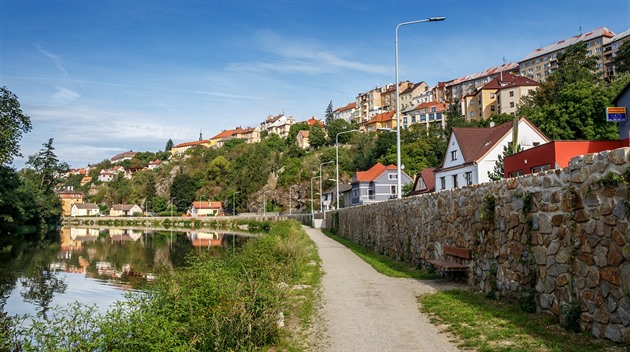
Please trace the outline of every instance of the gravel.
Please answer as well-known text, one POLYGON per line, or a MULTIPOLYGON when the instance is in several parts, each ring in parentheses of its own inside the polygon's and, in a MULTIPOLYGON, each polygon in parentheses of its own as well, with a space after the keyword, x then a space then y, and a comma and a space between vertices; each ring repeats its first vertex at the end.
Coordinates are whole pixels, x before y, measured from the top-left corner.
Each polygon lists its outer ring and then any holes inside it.
POLYGON ((392 278, 379 273, 344 246, 326 236, 319 229, 305 228, 308 234, 314 241, 318 247, 324 273, 322 288, 322 306, 312 333, 312 350, 320 351, 458 351, 456 345, 449 340, 449 335, 440 332, 419 310, 416 296, 448 288, 463 287, 458 284, 441 281, 421 281, 412 279, 392 278))

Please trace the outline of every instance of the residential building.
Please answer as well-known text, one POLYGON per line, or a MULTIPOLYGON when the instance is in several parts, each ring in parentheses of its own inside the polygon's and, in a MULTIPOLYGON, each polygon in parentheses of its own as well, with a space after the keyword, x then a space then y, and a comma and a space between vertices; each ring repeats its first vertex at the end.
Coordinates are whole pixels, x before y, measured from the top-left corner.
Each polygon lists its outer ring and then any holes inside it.
POLYGON ((355 121, 360 124, 364 124, 366 122, 374 115, 383 112, 382 95, 382 89, 378 87, 367 92, 359 94, 356 99, 356 109, 357 107, 356 117, 355 121))
POLYGON ((157 159, 150 162, 149 161, 148 168, 149 170, 153 170, 158 168, 162 165, 162 161, 158 159, 157 159))
POLYGON ((465 102, 463 111, 467 120, 484 120, 495 114, 499 114, 503 113, 508 114, 515 115, 523 97, 527 96, 530 92, 535 90, 539 84, 535 81, 528 78, 507 73, 501 73, 496 77, 475 92, 467 95, 462 99, 465 102))
POLYGON ((325 129, 326 128, 326 124, 321 120, 318 119, 313 116, 314 117, 312 117, 305 121, 299 122, 302 123, 306 124, 310 127, 317 125, 318 126, 325 129))
POLYGON ((109 211, 109 216, 114 217, 123 217, 132 216, 135 214, 140 214, 144 212, 141 207, 137 205, 133 204, 112 204, 109 211))
POLYGON ((397 125, 396 120, 395 111, 391 111, 378 114, 374 116, 363 124, 361 124, 359 129, 363 132, 376 132, 380 129, 395 129, 397 125))
POLYGON ((72 205, 75 204, 83 203, 84 199, 83 193, 78 191, 74 191, 73 186, 68 188, 64 189, 57 192, 61 200, 62 206, 62 216, 71 216, 71 211, 72 205))
POLYGON ((425 102, 405 112, 401 115, 401 128, 407 128, 412 125, 418 124, 428 129, 430 125, 440 125, 443 129, 446 125, 446 114, 449 105, 445 103, 431 102, 425 102))
POLYGON ((618 122, 619 132, 619 140, 628 140, 630 136, 630 121, 628 121, 628 111, 630 111, 630 83, 628 83, 617 95, 611 102, 611 104, 617 107, 626 107, 626 120, 624 121, 618 122))
POLYGON ((111 158, 111 162, 114 163, 119 163, 126 160, 131 160, 137 153, 130 150, 122 153, 120 153, 111 158))
POLYGON ((270 134, 275 134, 282 138, 286 138, 289 132, 291 126, 295 124, 295 119, 291 116, 288 117, 282 114, 274 116, 268 116, 266 120, 261 125, 261 129, 266 131, 270 134))
MULTIPOLYGON (((399 190, 397 188, 397 169, 396 165, 385 166, 379 162, 366 171, 358 171, 353 175, 351 199, 351 205, 363 205, 387 200, 397 198, 399 190)), ((403 186, 412 182, 412 179, 406 173, 401 172, 402 177, 401 184, 403 186)))
MULTIPOLYGON (((192 243, 192 247, 202 247, 206 248, 213 247, 218 247, 222 246, 225 237, 223 233, 213 232, 200 232, 189 232, 188 236, 192 243)), ((235 234, 230 236, 236 236, 235 234)))
POLYGON ((178 155, 185 153, 186 151, 190 149, 198 146, 202 146, 208 148, 212 147, 215 143, 215 141, 211 140, 205 140, 201 140, 181 143, 173 146, 170 151, 171 152, 171 156, 178 155))
POLYGON ((499 156, 503 154, 504 148, 513 142, 515 134, 518 145, 524 150, 549 142, 548 138, 526 118, 522 117, 516 122, 507 122, 497 126, 486 128, 468 128, 454 127, 451 133, 442 165, 434 170, 436 183, 436 190, 441 190, 482 183, 490 181, 488 172, 492 172, 499 156))
POLYGON ((346 106, 338 108, 333 111, 333 118, 336 119, 341 119, 349 123, 350 123, 355 120, 357 113, 357 105, 356 100, 355 102, 349 103, 346 106))
POLYGON ((249 127, 245 128, 237 127, 234 131, 233 137, 239 139, 245 140, 247 144, 248 143, 257 143, 261 141, 261 130, 259 125, 255 127, 249 127))
POLYGON ((567 167, 571 159, 576 156, 610 150, 628 146, 628 142, 618 140, 612 141, 554 141, 531 148, 504 158, 504 177, 515 177, 539 172, 551 169, 559 169, 567 167))
POLYGON ((517 74, 519 65, 516 63, 506 63, 502 65, 489 68, 483 71, 464 76, 445 83, 444 91, 445 97, 445 101, 450 102, 457 102, 464 96, 475 92, 501 73, 504 72, 517 74))
MULTIPOLYGON (((323 191, 322 198, 321 200, 324 211, 327 211, 335 209, 337 200, 336 194, 338 189, 334 186, 333 188, 323 191)), ((351 196, 352 184, 340 184, 339 187, 340 200, 339 204, 340 208, 351 205, 351 196), (344 198, 344 194, 346 194, 348 198, 344 198)))
POLYGON ((615 34, 605 27, 600 27, 594 30, 568 38, 535 50, 530 53, 526 56, 518 63, 520 75, 524 76, 539 82, 545 81, 547 76, 553 72, 557 67, 557 56, 561 53, 568 47, 574 44, 582 42, 586 43, 588 55, 594 56, 597 61, 597 71, 604 74, 604 58, 603 51, 605 45, 611 42, 615 34))
POLYGON ((98 205, 94 203, 73 203, 71 207, 71 217, 82 216, 95 216, 100 214, 100 211, 98 205))
POLYGON ((616 74, 616 69, 614 65, 614 60, 617 54, 619 48, 630 34, 630 29, 614 36, 609 42, 604 44, 603 52, 604 60, 604 78, 609 81, 611 81, 615 78, 616 74))
POLYGON ((413 190, 409 194, 410 196, 423 194, 433 192, 435 191, 435 179, 434 168, 425 168, 416 174, 414 182, 413 190))
MULTIPOLYGON (((418 99, 418 95, 422 94, 426 96, 427 93, 431 93, 427 84, 424 82, 415 83, 403 82, 400 87, 399 86, 400 102, 400 110, 404 111, 414 107, 420 103, 416 104, 413 98, 418 99), (406 88, 402 90, 403 86, 403 83, 405 83, 406 88)), ((395 104, 390 110, 396 110, 395 104)), ((395 97, 394 100, 394 105, 395 103, 395 97)))
POLYGON ((109 182, 113 181, 116 176, 121 173, 123 173, 124 178, 128 179, 132 179, 132 174, 130 170, 126 169, 119 165, 117 165, 110 169, 102 169, 99 174, 98 179, 101 182, 109 182))
POLYGON ((309 138, 310 132, 307 130, 299 130, 296 136, 296 140, 295 142, 298 147, 304 149, 310 149, 310 143, 309 138))
POLYGON ((190 215, 194 217, 205 216, 218 216, 223 214, 223 208, 221 202, 194 201, 190 209, 190 215))

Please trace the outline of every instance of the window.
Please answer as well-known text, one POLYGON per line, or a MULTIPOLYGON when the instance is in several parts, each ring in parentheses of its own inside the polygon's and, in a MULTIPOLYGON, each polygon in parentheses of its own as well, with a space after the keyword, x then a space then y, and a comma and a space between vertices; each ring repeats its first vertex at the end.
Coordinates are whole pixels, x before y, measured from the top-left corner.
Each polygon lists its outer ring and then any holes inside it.
POLYGON ((522 176, 524 175, 524 171, 523 170, 519 170, 517 171, 511 172, 510 175, 511 178, 515 177, 522 176))
POLYGON ((547 164, 539 166, 535 167, 532 167, 531 170, 532 173, 536 173, 548 170, 550 169, 550 164, 547 164))
POLYGON ((454 188, 457 188, 458 186, 458 180, 457 175, 452 175, 453 185, 454 188))
POLYGON ((445 189, 446 188, 445 177, 440 177, 440 179, 441 189, 445 189))
POLYGON ((416 188, 415 190, 425 190, 427 188, 425 183, 422 177, 419 177, 417 181, 416 188))
POLYGON ((496 108, 495 110, 495 105, 491 105, 490 108, 491 112, 495 112, 496 108))
POLYGON ((509 94, 510 97, 514 97, 514 91, 510 91, 509 94))
POLYGON ((466 185, 472 185, 472 172, 466 172, 465 175, 466 185))
POLYGON ((494 93, 490 93, 490 98, 495 98, 495 94, 494 93))
POLYGON ((471 111, 470 113, 470 117, 473 118, 474 116, 474 111, 471 111))
POLYGON ((510 108, 514 108, 515 107, 515 103, 514 102, 510 102, 510 108))
POLYGON ((457 160, 457 150, 453 150, 452 152, 451 150, 451 159, 452 161, 457 160))
POLYGON ((396 190, 397 186, 395 185, 391 185, 390 188, 390 194, 394 195, 397 194, 396 190))
POLYGON ((352 198, 358 198, 359 196, 359 189, 353 189, 352 192, 352 198))
POLYGON ((392 174, 388 174, 388 179, 391 180, 397 180, 397 173, 390 173, 392 174))

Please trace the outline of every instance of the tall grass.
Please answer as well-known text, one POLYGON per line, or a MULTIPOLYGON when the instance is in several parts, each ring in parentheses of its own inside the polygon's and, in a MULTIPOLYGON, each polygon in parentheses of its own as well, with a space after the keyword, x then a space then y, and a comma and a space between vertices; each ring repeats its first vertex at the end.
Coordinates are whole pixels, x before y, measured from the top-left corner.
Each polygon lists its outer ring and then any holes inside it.
POLYGON ((297 221, 272 223, 269 234, 247 242, 237 253, 227 253, 223 259, 209 256, 189 257, 187 267, 161 275, 157 283, 148 292, 132 294, 127 301, 118 303, 104 315, 96 314, 94 308, 77 304, 57 311, 46 321, 37 321, 27 326, 25 318, 17 318, 5 325, 0 324, 0 350, 52 351, 59 350, 101 351, 107 350, 150 351, 186 351, 195 350, 210 351, 255 350, 276 344, 282 336, 278 323, 286 304, 290 286, 299 279, 310 258, 312 243, 297 221))

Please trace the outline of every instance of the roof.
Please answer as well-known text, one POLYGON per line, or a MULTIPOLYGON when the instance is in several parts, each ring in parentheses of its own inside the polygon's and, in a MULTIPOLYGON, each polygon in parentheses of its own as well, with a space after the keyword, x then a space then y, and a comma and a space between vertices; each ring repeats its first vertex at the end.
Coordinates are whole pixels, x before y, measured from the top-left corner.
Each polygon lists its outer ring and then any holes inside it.
POLYGON ((76 206, 77 209, 83 209, 88 210, 99 209, 96 203, 74 203, 73 206, 76 206))
POLYGON ((137 153, 130 150, 122 153, 120 153, 111 158, 112 163, 114 161, 121 160, 127 158, 133 158, 137 153))
POLYGON ((356 180, 359 182, 370 182, 375 180, 383 174, 387 170, 397 170, 396 165, 392 164, 385 166, 379 162, 366 171, 356 171, 356 180))
POLYGON ((436 112, 440 112, 444 111, 448 109, 448 104, 444 103, 432 102, 424 102, 410 110, 418 110, 427 109, 432 107, 436 107, 436 112))
POLYGON ((352 102, 343 107, 338 108, 333 111, 337 112, 341 112, 353 109, 356 109, 356 102, 352 102))
POLYGON ((600 37, 607 37, 611 38, 616 35, 611 31, 605 27, 601 27, 583 34, 574 36, 570 38, 565 39, 541 48, 535 50, 523 58, 521 61, 522 62, 563 49, 577 43, 589 40, 600 37))
POLYGON ((540 84, 533 80, 523 76, 519 76, 511 74, 506 72, 496 77, 486 84, 480 89, 500 89, 516 87, 523 86, 537 86, 540 84))
POLYGON ((282 114, 278 114, 280 115, 273 116, 269 115, 266 120, 267 123, 271 123, 276 122, 276 121, 286 115, 282 114))
POLYGON ((157 165, 162 163, 162 161, 158 159, 155 160, 150 162, 149 165, 157 165))
POLYGON ((197 140, 199 141, 185 142, 174 146, 171 148, 180 148, 184 147, 200 145, 204 144, 208 144, 211 142, 208 140, 197 140))
POLYGON ((415 182, 414 183, 414 190, 409 195, 416 195, 435 191, 435 174, 434 172, 435 168, 426 168, 417 173, 415 182), (421 178, 424 182, 426 189, 424 190, 416 190, 417 184, 421 178))
POLYGON ((519 68, 519 63, 506 63, 502 65, 489 68, 483 71, 457 78, 453 80, 446 83, 446 86, 451 86, 456 85, 472 80, 485 77, 507 71, 511 71, 515 70, 519 68))
POLYGON ((299 135, 303 138, 308 138, 310 134, 311 133, 307 130, 300 130, 299 132, 298 130, 298 135, 299 135))
POLYGON ((230 130, 224 130, 218 134, 211 138, 211 140, 218 140, 230 137, 234 134, 237 133, 236 130, 232 129, 230 130))
POLYGON ((312 126, 316 124, 322 127, 326 126, 325 125, 323 122, 317 119, 314 116, 312 117, 305 122, 309 125, 307 126, 312 126))
POLYGON ((195 201, 192 206, 196 209, 219 209, 223 206, 221 202, 213 202, 195 201))
POLYGON ((372 117, 366 124, 370 124, 380 122, 384 122, 392 120, 395 113, 395 110, 387 112, 379 114, 378 114, 372 117))
POLYGON ((135 204, 112 204, 110 208, 111 210, 128 211, 132 209, 132 208, 136 206, 135 204))

